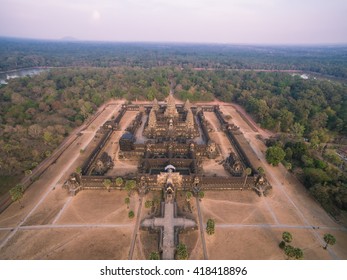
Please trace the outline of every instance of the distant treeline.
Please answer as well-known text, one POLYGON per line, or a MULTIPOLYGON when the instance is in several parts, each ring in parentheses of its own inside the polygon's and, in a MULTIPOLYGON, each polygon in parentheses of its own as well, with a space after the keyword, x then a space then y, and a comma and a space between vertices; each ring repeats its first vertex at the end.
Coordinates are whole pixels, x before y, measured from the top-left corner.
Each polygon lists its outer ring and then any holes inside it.
POLYGON ((125 66, 146 68, 168 66, 185 68, 222 69, 251 69, 284 70, 299 70, 313 72, 340 78, 347 78, 347 46, 304 47, 286 46, 264 46, 193 44, 155 43, 127 43, 47 41, 6 38, 0 38, 0 71, 4 71, 21 68, 43 66, 52 67, 79 66, 108 67, 125 66))

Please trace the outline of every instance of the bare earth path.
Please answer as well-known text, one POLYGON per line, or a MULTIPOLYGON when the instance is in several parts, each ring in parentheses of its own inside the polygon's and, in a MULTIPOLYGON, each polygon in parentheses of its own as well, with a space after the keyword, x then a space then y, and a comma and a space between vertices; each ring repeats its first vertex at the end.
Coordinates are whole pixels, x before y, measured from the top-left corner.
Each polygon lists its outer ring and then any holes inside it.
POLYGON ((142 195, 139 199, 139 203, 138 210, 136 216, 136 224, 133 233, 131 241, 130 248, 128 256, 128 259, 131 260, 133 259, 133 255, 135 246, 135 244, 138 234, 141 218, 141 214, 143 198, 142 195))
POLYGON ((198 214, 199 220, 199 229, 202 243, 204 259, 207 260, 208 260, 208 256, 207 253, 205 237, 204 232, 205 232, 204 229, 203 219, 202 218, 200 206, 199 199, 200 198, 196 197, 196 202, 198 214))

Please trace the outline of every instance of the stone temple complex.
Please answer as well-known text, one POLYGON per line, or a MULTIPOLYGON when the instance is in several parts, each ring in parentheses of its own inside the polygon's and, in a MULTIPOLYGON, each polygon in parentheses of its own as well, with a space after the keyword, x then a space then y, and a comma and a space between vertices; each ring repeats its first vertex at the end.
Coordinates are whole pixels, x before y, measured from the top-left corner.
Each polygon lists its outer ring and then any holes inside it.
POLYGON ((119 162, 137 161, 136 171, 120 176, 125 180, 135 180, 137 192, 141 198, 152 191, 160 191, 162 195, 160 206, 160 211, 150 217, 138 222, 141 229, 160 235, 158 247, 162 259, 174 259, 180 234, 188 230, 194 230, 204 226, 190 217, 178 216, 177 192, 190 192, 193 196, 198 197, 199 193, 210 190, 231 191, 254 191, 259 195, 265 195, 271 188, 266 179, 257 169, 258 159, 241 132, 234 124, 226 120, 219 107, 214 105, 194 106, 188 100, 183 104, 176 104, 173 96, 170 93, 165 103, 154 100, 152 104, 132 105, 123 105, 117 116, 104 124, 99 130, 98 143, 82 167, 81 173, 71 174, 70 179, 65 183, 65 187, 72 196, 85 189, 105 189, 104 179, 109 179, 111 183, 110 189, 124 189, 124 184, 116 185, 116 178, 120 177, 112 171, 119 162), (215 176, 204 171, 204 164, 221 158, 221 149, 211 137, 211 127, 204 115, 206 112, 213 113, 218 121, 220 129, 231 144, 232 150, 223 160, 220 164, 227 176, 215 176), (113 134, 121 132, 115 154, 117 161, 108 154, 106 148, 113 134), (135 117, 125 130, 121 131, 120 124, 125 114, 130 111, 138 112, 135 117))

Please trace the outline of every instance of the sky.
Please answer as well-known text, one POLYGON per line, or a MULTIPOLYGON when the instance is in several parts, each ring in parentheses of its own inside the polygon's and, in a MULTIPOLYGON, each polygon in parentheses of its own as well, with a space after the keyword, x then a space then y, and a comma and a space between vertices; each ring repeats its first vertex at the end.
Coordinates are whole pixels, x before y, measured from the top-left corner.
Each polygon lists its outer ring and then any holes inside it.
POLYGON ((347 43, 347 0, 21 0, 20 0, 0 0, 0 36, 45 39, 60 39, 66 37, 72 37, 80 40, 140 42, 187 42, 210 43, 251 44, 334 44, 347 43))

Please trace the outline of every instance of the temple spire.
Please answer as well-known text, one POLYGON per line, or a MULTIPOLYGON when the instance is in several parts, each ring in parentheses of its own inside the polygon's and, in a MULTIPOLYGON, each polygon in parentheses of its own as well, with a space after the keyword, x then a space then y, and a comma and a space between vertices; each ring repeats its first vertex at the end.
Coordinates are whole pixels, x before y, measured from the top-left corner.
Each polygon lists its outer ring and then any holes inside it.
POLYGON ((149 115, 148 126, 150 128, 155 128, 157 124, 155 111, 154 108, 152 108, 149 115))
POLYGON ((184 104, 184 109, 185 111, 189 111, 191 109, 191 105, 189 100, 188 98, 184 104))
POLYGON ((152 109, 155 111, 158 111, 159 109, 159 105, 157 100, 156 97, 153 101, 152 109))
POLYGON ((167 107, 164 114, 165 117, 169 117, 172 118, 177 116, 178 114, 176 107, 174 98, 172 94, 170 93, 167 99, 167 107))

